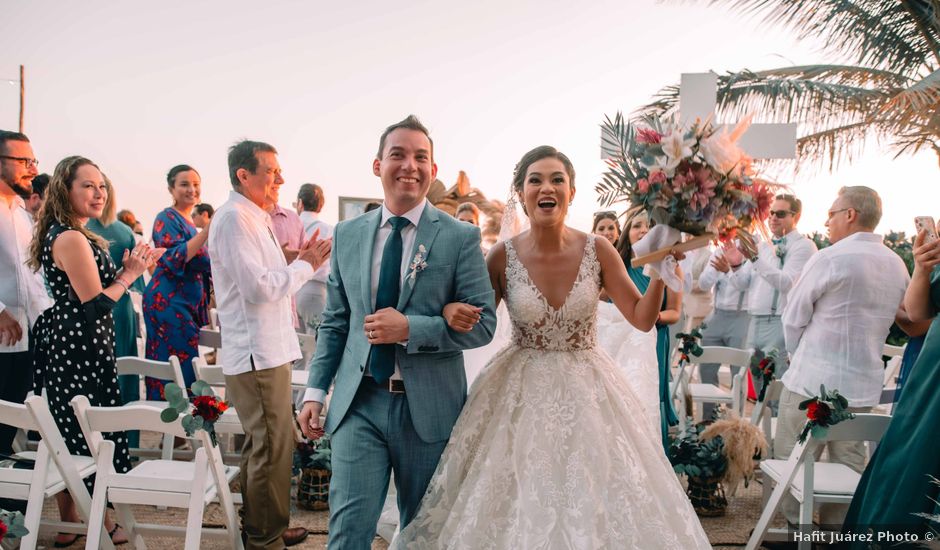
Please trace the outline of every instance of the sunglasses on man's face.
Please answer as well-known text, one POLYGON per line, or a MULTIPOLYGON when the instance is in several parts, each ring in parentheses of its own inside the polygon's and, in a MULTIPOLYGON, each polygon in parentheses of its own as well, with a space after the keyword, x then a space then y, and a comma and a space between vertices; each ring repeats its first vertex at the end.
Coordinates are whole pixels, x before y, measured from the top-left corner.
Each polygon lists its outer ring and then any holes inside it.
POLYGON ((775 211, 771 211, 770 214, 780 219, 786 218, 789 215, 794 214, 794 212, 789 210, 777 210, 775 211))

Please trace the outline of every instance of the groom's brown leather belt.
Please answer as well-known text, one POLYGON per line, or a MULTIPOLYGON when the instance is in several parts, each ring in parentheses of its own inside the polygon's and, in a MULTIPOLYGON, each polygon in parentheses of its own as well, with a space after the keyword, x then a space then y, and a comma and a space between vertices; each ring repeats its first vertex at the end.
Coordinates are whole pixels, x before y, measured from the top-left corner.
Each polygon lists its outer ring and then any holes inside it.
POLYGON ((376 384, 379 387, 386 390, 391 393, 405 393, 405 388, 403 380, 399 379, 389 379, 384 382, 380 383, 374 379, 374 378, 367 374, 365 377, 370 378, 372 382, 376 384))

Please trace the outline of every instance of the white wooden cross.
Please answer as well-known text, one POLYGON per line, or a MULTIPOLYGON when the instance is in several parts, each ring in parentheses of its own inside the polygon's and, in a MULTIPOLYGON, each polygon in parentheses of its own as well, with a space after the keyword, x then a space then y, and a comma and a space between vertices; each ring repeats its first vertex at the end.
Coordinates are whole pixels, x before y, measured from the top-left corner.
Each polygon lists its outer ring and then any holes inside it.
MULTIPOLYGON (((750 157, 756 159, 791 159, 796 157, 796 138, 797 126, 794 122, 787 124, 752 124, 740 139, 738 144, 750 157)), ((717 105, 717 74, 713 72, 681 74, 679 112, 681 124, 686 125, 694 122, 697 118, 703 121, 715 114, 717 105)), ((602 159, 612 158, 614 151, 605 145, 602 138, 601 155, 602 159)), ((732 126, 734 124, 718 124, 717 127, 732 126)))

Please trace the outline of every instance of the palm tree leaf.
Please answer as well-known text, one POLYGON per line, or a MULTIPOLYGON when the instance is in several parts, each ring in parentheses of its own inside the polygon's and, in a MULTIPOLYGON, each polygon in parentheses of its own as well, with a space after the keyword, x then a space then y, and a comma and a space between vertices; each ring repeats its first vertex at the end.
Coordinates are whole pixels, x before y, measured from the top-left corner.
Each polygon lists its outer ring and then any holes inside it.
POLYGON ((940 28, 935 23, 935 0, 911 0, 898 2, 881 0, 712 0, 710 4, 726 4, 749 15, 761 15, 766 23, 780 23, 794 30, 801 39, 823 39, 825 50, 857 64, 880 67, 914 77, 926 63, 937 63, 937 47, 940 28))
MULTIPOLYGON (((775 122, 799 122, 811 131, 865 120, 885 105, 895 93, 911 83, 906 77, 887 71, 862 67, 834 65, 812 65, 767 70, 759 72, 745 71, 719 76, 717 95, 719 120, 739 119, 751 113, 757 113, 762 121, 775 122)), ((661 89, 652 102, 636 111, 636 117, 677 112, 679 97, 679 86, 673 85, 661 89)))
POLYGON ((798 171, 802 170, 811 165, 826 164, 828 170, 832 171, 843 161, 851 162, 859 154, 864 150, 866 143, 873 138, 879 141, 885 141, 891 134, 878 124, 874 124, 870 121, 863 121, 844 125, 812 133, 798 138, 797 143, 797 157, 795 167, 798 171))
POLYGON ((940 69, 932 73, 894 96, 881 110, 881 115, 887 119, 896 126, 899 133, 904 133, 910 126, 926 126, 925 130, 931 131, 935 136, 940 136, 940 124, 937 119, 940 111, 940 69))

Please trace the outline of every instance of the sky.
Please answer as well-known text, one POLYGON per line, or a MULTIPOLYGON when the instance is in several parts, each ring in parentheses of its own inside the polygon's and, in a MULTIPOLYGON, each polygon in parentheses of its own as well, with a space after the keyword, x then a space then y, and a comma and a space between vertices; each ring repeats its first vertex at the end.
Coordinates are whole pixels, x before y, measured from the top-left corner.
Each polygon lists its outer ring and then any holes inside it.
MULTIPOLYGON (((268 142, 277 147, 286 182, 281 191, 281 204, 288 208, 303 182, 323 185, 328 199, 322 219, 336 221, 338 196, 381 197, 381 186, 371 168, 381 130, 411 113, 417 114, 432 132, 439 178, 449 187, 462 169, 486 196, 506 200, 514 164, 529 148, 552 144, 570 156, 575 166, 577 193, 569 214, 569 225, 589 231, 592 212, 601 209, 594 188, 605 168, 599 154, 599 126, 604 116, 641 107, 663 86, 677 82, 682 72, 728 71, 825 62, 817 44, 797 40, 794 33, 704 2, 512 0, 382 2, 250 1, 74 2, 4 0, 4 32, 0 34, 0 79, 18 79, 18 64, 26 65, 25 129, 45 173, 67 155, 79 154, 93 159, 116 185, 119 208, 131 208, 147 225, 170 201, 164 174, 175 164, 192 164, 202 175, 203 201, 218 206, 229 196, 226 149, 242 137, 268 142)), ((869 185, 883 196, 885 213, 879 228, 911 232, 915 215, 933 215, 940 198, 937 157, 929 152, 894 159, 891 151, 873 143, 857 161, 831 174, 824 170, 772 173, 804 200, 803 231, 823 230, 826 213, 841 185, 869 185)), ((0 81, 0 128, 17 129, 18 86, 0 81)))

